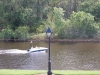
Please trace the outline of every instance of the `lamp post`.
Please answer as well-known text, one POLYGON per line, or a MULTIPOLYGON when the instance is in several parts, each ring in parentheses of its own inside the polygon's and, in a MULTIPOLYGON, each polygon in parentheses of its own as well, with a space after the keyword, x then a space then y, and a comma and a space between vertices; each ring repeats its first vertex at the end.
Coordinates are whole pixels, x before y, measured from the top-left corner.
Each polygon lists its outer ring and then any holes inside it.
POLYGON ((48 47, 49 45, 49 51, 48 55, 49 53, 48 58, 48 70, 47 74, 50 75, 52 75, 51 69, 51 65, 50 52, 50 43, 51 31, 50 27, 49 26, 46 32, 47 35, 49 40, 48 47))

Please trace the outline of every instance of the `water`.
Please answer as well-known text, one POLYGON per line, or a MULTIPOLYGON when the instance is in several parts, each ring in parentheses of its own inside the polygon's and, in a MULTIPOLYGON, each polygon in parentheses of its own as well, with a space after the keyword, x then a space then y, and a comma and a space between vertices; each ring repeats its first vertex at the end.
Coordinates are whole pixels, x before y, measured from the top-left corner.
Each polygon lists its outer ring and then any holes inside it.
MULTIPOLYGON (((51 63, 52 69, 61 70, 100 70, 100 43, 87 42, 83 43, 72 43, 56 42, 51 42, 51 63)), ((27 69, 32 70, 30 69, 35 70, 47 70, 48 68, 48 50, 47 50, 43 52, 36 52, 28 53, 27 51, 31 46, 30 42, 0 42, 0 69, 27 69)), ((33 42, 33 46, 35 47, 36 46, 48 47, 48 42, 33 42)))

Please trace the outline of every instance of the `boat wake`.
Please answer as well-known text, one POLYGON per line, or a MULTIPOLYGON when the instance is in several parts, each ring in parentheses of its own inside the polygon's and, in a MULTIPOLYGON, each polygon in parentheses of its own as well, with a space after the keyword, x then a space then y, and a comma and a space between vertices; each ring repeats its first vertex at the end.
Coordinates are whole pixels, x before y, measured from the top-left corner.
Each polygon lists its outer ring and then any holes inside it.
POLYGON ((0 54, 24 54, 28 53, 27 50, 23 50, 15 49, 10 49, 6 50, 0 50, 0 54))

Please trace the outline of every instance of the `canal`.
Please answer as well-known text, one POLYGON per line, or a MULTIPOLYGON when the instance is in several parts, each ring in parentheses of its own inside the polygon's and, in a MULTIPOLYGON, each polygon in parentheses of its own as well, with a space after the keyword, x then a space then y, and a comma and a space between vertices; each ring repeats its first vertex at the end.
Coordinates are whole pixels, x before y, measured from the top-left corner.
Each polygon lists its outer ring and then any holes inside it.
MULTIPOLYGON (((74 43, 68 42, 51 42, 51 61, 52 69, 55 70, 100 70, 100 43, 92 42, 83 42, 85 43, 79 42, 81 43, 73 42, 74 43)), ((0 42, 0 69, 20 69, 37 70, 47 70, 48 68, 48 50, 41 52, 36 52, 28 53, 27 50, 32 46, 30 42, 0 42)), ((33 42, 33 47, 37 46, 42 47, 48 47, 48 42, 33 42)))

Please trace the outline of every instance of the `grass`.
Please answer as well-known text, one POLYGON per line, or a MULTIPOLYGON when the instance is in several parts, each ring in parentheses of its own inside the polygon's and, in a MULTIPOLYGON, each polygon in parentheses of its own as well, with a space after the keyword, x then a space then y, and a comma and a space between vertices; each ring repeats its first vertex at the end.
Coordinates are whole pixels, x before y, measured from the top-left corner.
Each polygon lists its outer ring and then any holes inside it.
MULTIPOLYGON (((5 69, 1 69, 0 71, 0 75, 34 75, 43 74, 47 74, 47 70, 13 70, 5 69)), ((69 70, 52 70, 52 73, 55 75, 100 75, 100 71, 83 71, 69 70)))
POLYGON ((68 71, 63 70, 61 71, 52 71, 56 74, 63 75, 100 75, 100 71, 82 71, 78 70, 80 71, 70 70, 66 70, 68 71))
POLYGON ((6 69, 1 69, 0 71, 0 75, 35 75, 41 73, 45 73, 47 72, 43 70, 39 71, 41 70, 10 70, 8 69, 4 70, 6 69))
POLYGON ((46 38, 46 33, 41 33, 37 34, 31 33, 30 36, 31 39, 42 39, 46 38))

